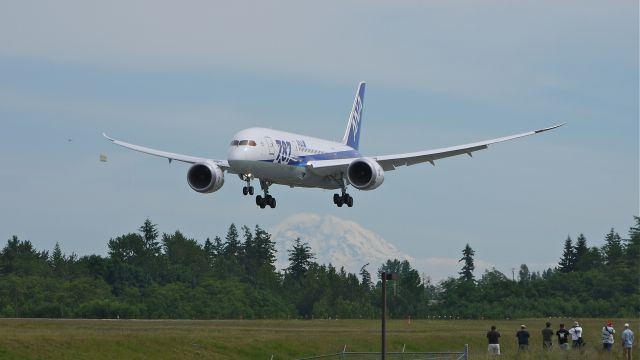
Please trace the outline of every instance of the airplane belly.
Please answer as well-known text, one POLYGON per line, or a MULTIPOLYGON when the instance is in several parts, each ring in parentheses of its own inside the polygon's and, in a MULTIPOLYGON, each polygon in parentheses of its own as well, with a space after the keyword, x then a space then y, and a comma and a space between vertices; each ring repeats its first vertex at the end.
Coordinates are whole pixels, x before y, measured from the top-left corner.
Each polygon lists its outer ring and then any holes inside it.
POLYGON ((275 184, 279 184, 288 186, 305 187, 316 187, 328 189, 335 189, 341 187, 334 180, 328 177, 316 175, 308 171, 306 167, 288 165, 265 161, 246 161, 238 160, 234 161, 230 160, 229 163, 233 173, 242 174, 251 174, 253 178, 263 179, 271 182, 275 184))

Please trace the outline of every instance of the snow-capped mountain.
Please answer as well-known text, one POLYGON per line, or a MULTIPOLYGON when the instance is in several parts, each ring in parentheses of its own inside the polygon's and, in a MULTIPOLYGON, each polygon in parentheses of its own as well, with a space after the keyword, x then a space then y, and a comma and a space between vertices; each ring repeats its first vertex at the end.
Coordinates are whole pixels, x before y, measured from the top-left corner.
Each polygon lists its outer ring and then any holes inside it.
POLYGON ((300 238, 302 243, 308 243, 315 256, 315 261, 321 264, 332 264, 337 268, 343 266, 347 272, 358 273, 363 265, 370 263, 367 268, 370 273, 375 273, 380 266, 389 259, 412 260, 409 256, 400 252, 396 247, 386 241, 382 237, 354 222, 329 215, 321 215, 309 213, 300 213, 288 217, 269 230, 276 245, 278 260, 276 264, 278 270, 288 267, 288 252, 296 238, 300 238))

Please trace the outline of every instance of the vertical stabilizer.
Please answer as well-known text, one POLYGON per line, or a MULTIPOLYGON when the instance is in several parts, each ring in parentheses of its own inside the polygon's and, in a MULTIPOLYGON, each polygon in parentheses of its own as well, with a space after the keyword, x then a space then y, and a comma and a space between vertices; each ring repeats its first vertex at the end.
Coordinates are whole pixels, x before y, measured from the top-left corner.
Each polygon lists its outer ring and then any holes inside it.
POLYGON ((342 142, 346 145, 358 150, 361 129, 363 108, 363 103, 366 83, 360 81, 348 120, 347 127, 342 142))

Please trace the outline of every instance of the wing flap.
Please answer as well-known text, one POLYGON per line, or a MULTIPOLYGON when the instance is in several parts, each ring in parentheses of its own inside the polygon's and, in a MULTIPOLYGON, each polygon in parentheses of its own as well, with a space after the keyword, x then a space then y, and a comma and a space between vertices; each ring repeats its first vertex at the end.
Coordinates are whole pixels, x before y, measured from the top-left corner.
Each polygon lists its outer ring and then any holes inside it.
POLYGON ((306 165, 309 170, 315 174, 320 176, 324 176, 335 175, 346 172, 348 165, 356 158, 348 158, 346 159, 324 160, 317 160, 309 161, 306 165))

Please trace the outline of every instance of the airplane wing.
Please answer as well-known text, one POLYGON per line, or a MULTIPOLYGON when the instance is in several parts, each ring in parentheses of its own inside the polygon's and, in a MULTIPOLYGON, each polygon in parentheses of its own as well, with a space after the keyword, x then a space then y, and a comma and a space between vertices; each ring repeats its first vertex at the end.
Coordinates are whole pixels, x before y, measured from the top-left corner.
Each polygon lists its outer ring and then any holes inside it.
MULTIPOLYGON (((494 139, 456 146, 416 152, 399 154, 375 156, 371 157, 386 171, 390 171, 395 169, 399 166, 408 166, 420 163, 428 162, 435 166, 434 161, 445 158, 465 154, 471 156, 472 152, 486 149, 489 145, 540 133, 557 128, 565 124, 564 123, 545 128, 527 132, 494 139)), ((310 161, 306 166, 313 172, 319 175, 330 175, 345 172, 348 165, 355 159, 338 159, 334 160, 322 160, 310 161)))
POLYGON ((145 147, 125 142, 111 138, 107 134, 103 133, 103 136, 115 144, 122 146, 129 149, 152 155, 162 157, 167 159, 171 162, 173 160, 194 164, 195 163, 212 162, 219 166, 222 170, 226 170, 230 167, 226 160, 217 160, 186 155, 168 152, 145 147))

